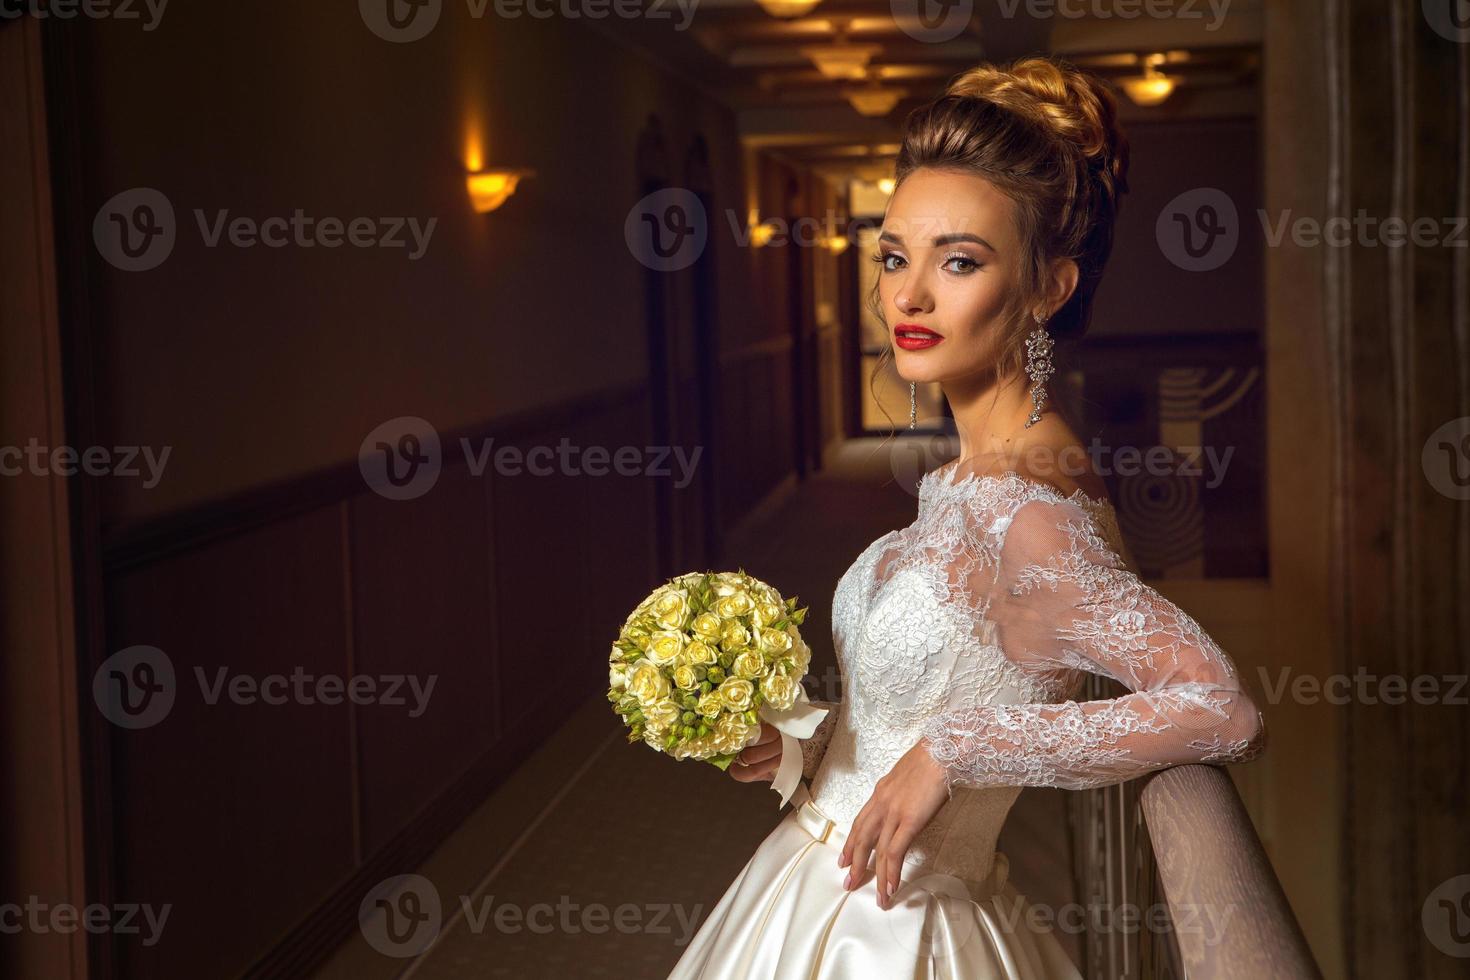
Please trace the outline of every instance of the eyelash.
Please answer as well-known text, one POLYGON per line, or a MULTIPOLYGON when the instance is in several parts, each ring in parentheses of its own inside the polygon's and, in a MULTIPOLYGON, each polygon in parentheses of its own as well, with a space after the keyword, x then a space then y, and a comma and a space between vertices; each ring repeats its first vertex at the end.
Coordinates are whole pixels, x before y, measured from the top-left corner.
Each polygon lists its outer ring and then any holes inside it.
MULTIPOLYGON (((981 264, 965 253, 956 251, 947 254, 941 262, 941 267, 951 261, 958 259, 969 264, 972 268, 963 272, 954 273, 958 275, 964 275, 979 268, 981 264)), ((886 268, 886 261, 890 256, 901 257, 895 252, 881 250, 869 256, 872 260, 885 266, 882 271, 893 271, 886 268)))

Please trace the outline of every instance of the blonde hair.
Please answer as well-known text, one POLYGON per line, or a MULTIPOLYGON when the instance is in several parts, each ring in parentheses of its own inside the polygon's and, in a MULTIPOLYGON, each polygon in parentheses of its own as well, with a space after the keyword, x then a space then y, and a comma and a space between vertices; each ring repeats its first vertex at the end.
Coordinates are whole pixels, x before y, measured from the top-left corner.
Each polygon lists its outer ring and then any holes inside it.
POLYGON ((1050 319, 1047 330, 1057 339, 1076 339, 1085 332, 1091 317, 1092 299, 1109 256, 1120 195, 1127 190, 1128 143, 1118 124, 1116 99, 1105 82, 1056 58, 1030 57, 1004 65, 980 65, 953 78, 944 95, 909 113, 894 175, 899 184, 921 167, 981 175, 1012 201, 1023 255, 1015 296, 1006 313, 1013 326, 1003 344, 1002 362, 1018 373, 1024 366, 1024 337, 1032 328, 1029 312, 1039 307, 1052 261, 1062 257, 1076 261, 1080 279, 1071 297, 1050 319))

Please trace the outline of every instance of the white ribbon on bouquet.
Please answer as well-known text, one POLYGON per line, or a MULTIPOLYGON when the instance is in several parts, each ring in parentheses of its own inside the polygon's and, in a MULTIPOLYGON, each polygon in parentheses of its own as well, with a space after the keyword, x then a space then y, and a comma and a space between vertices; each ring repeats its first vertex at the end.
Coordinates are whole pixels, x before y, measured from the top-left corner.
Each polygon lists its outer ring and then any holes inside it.
POLYGON ((779 765, 771 786, 780 796, 779 808, 784 807, 799 784, 803 770, 803 758, 798 739, 810 738, 829 710, 811 703, 803 687, 798 684, 796 700, 789 708, 775 709, 768 704, 761 704, 757 716, 777 729, 781 736, 782 751, 779 765))

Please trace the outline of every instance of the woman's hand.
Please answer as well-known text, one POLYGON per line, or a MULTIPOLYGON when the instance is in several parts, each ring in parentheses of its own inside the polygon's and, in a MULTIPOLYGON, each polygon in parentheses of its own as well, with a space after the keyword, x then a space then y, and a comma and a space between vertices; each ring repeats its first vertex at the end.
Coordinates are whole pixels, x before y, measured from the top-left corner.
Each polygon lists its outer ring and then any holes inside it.
POLYGON ((726 770, 735 779, 742 782, 773 781, 782 757, 782 744, 779 731, 768 722, 762 722, 760 733, 756 741, 741 752, 726 770))
POLYGON ((921 739, 876 784, 872 795, 854 821, 838 861, 838 867, 851 867, 843 888, 851 890, 861 886, 865 878, 868 860, 875 849, 877 854, 876 877, 879 907, 886 909, 899 884, 904 858, 916 837, 949 798, 945 772, 929 753, 926 742, 921 739))

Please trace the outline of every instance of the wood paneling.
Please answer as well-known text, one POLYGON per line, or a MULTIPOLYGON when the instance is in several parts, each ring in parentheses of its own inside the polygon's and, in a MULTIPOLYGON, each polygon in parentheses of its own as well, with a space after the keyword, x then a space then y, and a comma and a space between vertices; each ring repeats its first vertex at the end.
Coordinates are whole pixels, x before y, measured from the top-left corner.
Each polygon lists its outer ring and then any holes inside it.
POLYGON ((371 676, 414 675, 427 695, 424 713, 413 717, 415 692, 405 683, 401 691, 405 705, 373 704, 357 709, 356 722, 361 772, 362 852, 375 852, 492 746, 499 729, 492 625, 497 613, 489 576, 493 547, 485 508, 486 482, 461 463, 445 468, 429 493, 409 501, 393 501, 367 492, 351 501, 351 592, 353 599, 355 673, 371 676))
POLYGON ((176 694, 171 712, 154 726, 133 730, 114 728, 112 800, 117 852, 116 901, 173 905, 162 940, 151 947, 119 936, 117 950, 121 974, 131 977, 215 977, 235 975, 266 950, 353 868, 353 769, 348 706, 311 703, 289 696, 284 704, 238 703, 225 692, 211 705, 198 673, 212 686, 221 667, 233 676, 347 675, 350 663, 343 586, 343 525, 339 508, 329 506, 123 574, 111 583, 108 614, 112 650, 143 644, 160 648, 172 663, 176 694))

